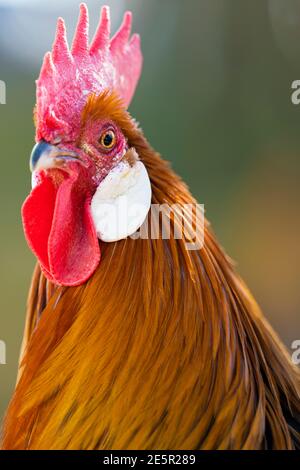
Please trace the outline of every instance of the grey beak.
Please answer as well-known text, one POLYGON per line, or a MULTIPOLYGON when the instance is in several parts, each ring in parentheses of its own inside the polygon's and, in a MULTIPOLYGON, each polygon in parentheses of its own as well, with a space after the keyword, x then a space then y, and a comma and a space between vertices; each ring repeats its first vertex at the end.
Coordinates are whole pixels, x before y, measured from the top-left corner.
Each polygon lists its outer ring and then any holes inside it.
POLYGON ((60 148, 56 146, 50 144, 43 140, 40 140, 33 148, 30 158, 30 167, 31 171, 46 169, 50 168, 61 167, 64 162, 71 161, 79 161, 79 156, 75 153, 67 149, 60 148))

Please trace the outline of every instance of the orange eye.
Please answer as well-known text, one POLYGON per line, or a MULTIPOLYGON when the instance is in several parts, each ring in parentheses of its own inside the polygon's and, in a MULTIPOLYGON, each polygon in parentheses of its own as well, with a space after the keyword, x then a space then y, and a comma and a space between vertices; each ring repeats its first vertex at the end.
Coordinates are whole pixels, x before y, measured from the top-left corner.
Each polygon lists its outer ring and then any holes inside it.
POLYGON ((116 140, 116 136, 114 131, 113 130, 104 131, 100 138, 99 141, 102 147, 108 150, 113 148, 115 146, 116 140))

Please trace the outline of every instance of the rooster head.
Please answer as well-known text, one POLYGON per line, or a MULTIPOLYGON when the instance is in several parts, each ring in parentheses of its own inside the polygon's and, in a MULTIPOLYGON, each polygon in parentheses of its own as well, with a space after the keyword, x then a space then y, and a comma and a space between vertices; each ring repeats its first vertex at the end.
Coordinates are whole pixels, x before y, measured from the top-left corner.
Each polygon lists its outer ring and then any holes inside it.
POLYGON ((102 7, 99 25, 90 45, 88 35, 88 12, 85 4, 81 4, 79 18, 71 50, 68 45, 64 21, 59 17, 53 51, 46 54, 37 83, 37 99, 34 115, 36 127, 36 144, 33 149, 30 160, 32 175, 32 191, 25 201, 22 210, 24 232, 29 245, 36 256, 46 277, 56 284, 70 286, 82 284, 93 274, 100 261, 100 247, 98 239, 107 242, 117 241, 132 234, 141 226, 147 215, 151 201, 151 187, 147 172, 136 151, 130 144, 126 130, 126 123, 129 116, 126 110, 134 93, 142 69, 142 59, 139 36, 135 34, 130 38, 131 22, 131 12, 125 13, 122 25, 114 37, 110 39, 109 7, 102 7))

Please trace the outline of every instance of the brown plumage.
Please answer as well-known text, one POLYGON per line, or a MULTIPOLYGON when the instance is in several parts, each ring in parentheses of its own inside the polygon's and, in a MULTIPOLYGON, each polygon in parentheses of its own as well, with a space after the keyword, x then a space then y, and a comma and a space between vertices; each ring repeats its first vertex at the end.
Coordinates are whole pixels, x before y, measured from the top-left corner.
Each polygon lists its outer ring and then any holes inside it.
MULTIPOLYGON (((299 425, 300 421, 300 372, 292 364, 284 347, 264 318, 250 293, 236 273, 230 260, 219 246, 206 222, 204 247, 197 251, 187 251, 183 239, 129 239, 109 244, 101 243, 102 261, 94 276, 83 286, 69 288, 53 286, 36 267, 29 296, 26 328, 20 378, 6 416, 3 434, 3 449, 291 449, 300 445, 299 425)), ((154 203, 180 204, 195 203, 186 186, 151 148, 128 114, 113 99, 106 111, 118 124, 146 166, 151 180, 154 203)), ((91 99, 87 107, 89 117, 97 105, 91 99)))

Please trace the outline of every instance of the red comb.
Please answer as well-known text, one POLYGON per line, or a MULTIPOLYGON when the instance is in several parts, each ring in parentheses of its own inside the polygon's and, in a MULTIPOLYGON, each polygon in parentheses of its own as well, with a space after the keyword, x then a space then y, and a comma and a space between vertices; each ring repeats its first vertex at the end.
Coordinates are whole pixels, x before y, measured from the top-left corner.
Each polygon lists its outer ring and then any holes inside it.
POLYGON ((132 18, 130 11, 125 13, 121 27, 112 39, 110 39, 110 18, 108 6, 102 7, 99 24, 91 44, 88 37, 89 24, 87 7, 83 2, 80 6, 80 13, 71 51, 68 45, 64 20, 60 18, 58 20, 56 34, 51 53, 46 53, 37 84, 37 123, 36 140, 44 139, 48 141, 52 141, 59 137, 69 140, 74 139, 80 125, 80 114, 88 96, 92 93, 97 95, 105 89, 110 89, 116 91, 127 107, 130 103, 140 76, 142 65, 142 58, 139 35, 135 34, 130 38, 132 18))

